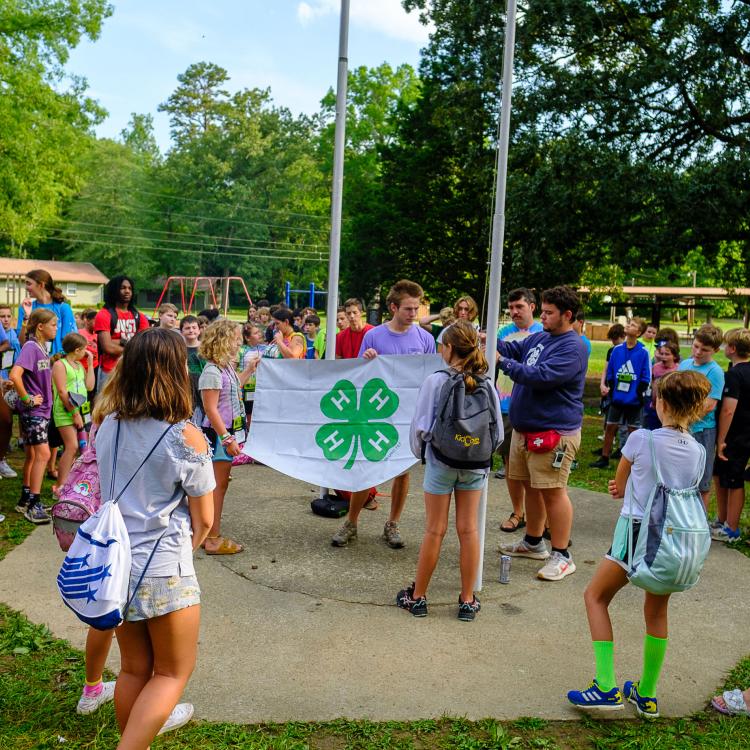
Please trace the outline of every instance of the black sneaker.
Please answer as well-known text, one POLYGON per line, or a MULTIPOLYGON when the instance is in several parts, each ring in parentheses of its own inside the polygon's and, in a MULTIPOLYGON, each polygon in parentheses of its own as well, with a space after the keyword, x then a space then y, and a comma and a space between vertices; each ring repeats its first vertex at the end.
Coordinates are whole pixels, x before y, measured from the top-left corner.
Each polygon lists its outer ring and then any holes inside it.
POLYGON ((51 519, 50 517, 44 509, 40 501, 35 503, 36 504, 27 507, 23 515, 30 522, 38 525, 50 523, 51 519))
POLYGON ((397 606, 411 612, 414 617, 424 617, 428 615, 426 597, 420 597, 415 600, 413 596, 414 586, 414 582, 408 587, 398 592, 396 599, 397 606))
POLYGON ((618 449, 613 452, 610 457, 613 459, 620 459, 622 456, 621 449, 618 448, 618 449))
POLYGON ((602 452, 602 447, 594 449, 591 452, 592 455, 597 456, 601 456, 602 452))
POLYGON ((469 622, 474 620, 477 612, 479 612, 481 608, 480 601, 474 596, 472 602, 466 602, 462 601, 459 594, 458 620, 469 622))
POLYGON ((601 456, 598 460, 589 464, 589 468, 603 469, 607 469, 609 466, 609 457, 601 456))

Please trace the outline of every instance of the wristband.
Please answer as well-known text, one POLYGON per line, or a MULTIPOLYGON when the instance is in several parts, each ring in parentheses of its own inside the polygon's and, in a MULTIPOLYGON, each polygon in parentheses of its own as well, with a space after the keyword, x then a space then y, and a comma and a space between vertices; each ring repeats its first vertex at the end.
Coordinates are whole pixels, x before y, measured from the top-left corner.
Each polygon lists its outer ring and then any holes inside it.
POLYGON ((231 437, 230 433, 226 432, 228 433, 222 434, 224 435, 219 436, 219 440, 222 442, 231 437))
POLYGON ((32 399, 30 395, 29 394, 23 395, 25 396, 20 397, 22 402, 27 403, 31 401, 32 399))

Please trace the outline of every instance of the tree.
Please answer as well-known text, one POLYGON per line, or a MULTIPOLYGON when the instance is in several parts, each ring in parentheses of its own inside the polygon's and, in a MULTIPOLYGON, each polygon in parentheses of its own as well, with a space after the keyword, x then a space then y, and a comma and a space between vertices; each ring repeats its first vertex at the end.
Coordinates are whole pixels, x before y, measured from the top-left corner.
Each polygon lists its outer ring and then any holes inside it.
POLYGON ((179 259, 168 253, 155 251, 164 235, 152 192, 155 172, 160 159, 153 135, 151 117, 133 114, 129 127, 122 132, 122 142, 105 139, 96 140, 76 167, 85 181, 82 188, 66 207, 60 228, 47 243, 47 248, 72 260, 85 260, 93 263, 109 277, 124 272, 133 277, 140 289, 150 287, 157 276, 179 268, 179 259))
POLYGON ((206 273, 222 275, 232 272, 246 277, 251 294, 264 294, 271 289, 279 293, 286 277, 296 283, 303 278, 323 281, 325 265, 325 235, 320 220, 299 214, 316 213, 322 207, 323 187, 315 160, 312 124, 305 118, 294 119, 287 110, 273 106, 269 90, 247 89, 230 94, 225 87, 229 79, 225 70, 211 63, 198 63, 177 78, 181 84, 161 109, 169 112, 175 144, 159 173, 159 205, 169 229, 171 243, 181 243, 197 268, 206 273))
POLYGON ((91 128, 103 118, 104 112, 95 102, 85 96, 85 81, 75 78, 67 80, 62 68, 72 47, 76 47, 83 35, 96 40, 103 21, 111 12, 111 7, 103 0, 89 0, 85 3, 39 2, 32 0, 6 0, 0 9, 0 130, 3 136, 0 151, 0 241, 13 253, 23 253, 26 245, 36 243, 46 224, 56 219, 64 198, 72 193, 81 182, 74 166, 91 143, 91 128))
MULTIPOLYGON (((390 264, 389 252, 384 242, 382 219, 383 210, 382 149, 394 144, 397 137, 397 112, 413 107, 419 96, 420 82, 412 67, 404 64, 395 69, 384 63, 375 68, 359 67, 348 73, 343 218, 343 229, 341 245, 341 286, 348 294, 368 299, 380 284, 390 264), (372 273, 373 268, 379 269, 377 274, 372 273)), ((319 159, 326 183, 326 192, 330 191, 334 142, 336 95, 331 88, 321 102, 320 117, 319 159)))
MULTIPOLYGON (((616 264, 625 269, 666 265, 699 248, 709 260, 717 258, 725 243, 747 242, 748 162, 746 151, 748 108, 748 3, 723 4, 701 0, 678 3, 665 0, 530 0, 520 9, 508 192, 504 284, 522 281, 542 285, 563 279, 573 284, 588 265, 616 264)), ((385 182, 396 233, 389 245, 405 264, 431 274, 430 284, 445 294, 472 283, 477 292, 488 245, 490 199, 504 27, 503 7, 489 0, 405 0, 406 9, 416 8, 436 26, 420 66, 424 97, 400 123, 399 142, 386 157, 385 182), (452 281, 442 268, 460 263, 455 246, 463 248, 462 276, 452 281)))

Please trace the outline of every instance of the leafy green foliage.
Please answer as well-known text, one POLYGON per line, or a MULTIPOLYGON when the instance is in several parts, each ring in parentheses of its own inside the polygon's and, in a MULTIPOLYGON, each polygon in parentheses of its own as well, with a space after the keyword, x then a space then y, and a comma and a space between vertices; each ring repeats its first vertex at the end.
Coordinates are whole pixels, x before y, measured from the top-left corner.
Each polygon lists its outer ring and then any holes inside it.
POLYGON ((79 79, 67 79, 62 69, 70 48, 75 47, 84 35, 92 39, 98 37, 103 19, 111 13, 111 7, 103 0, 89 0, 83 3, 53 2, 41 3, 30 0, 5 0, 0 6, 0 131, 3 135, 0 153, 0 241, 9 246, 10 253, 22 253, 24 245, 37 243, 40 226, 56 217, 63 199, 71 194, 81 182, 75 163, 91 144, 91 127, 103 118, 104 111, 85 95, 85 82, 79 79))

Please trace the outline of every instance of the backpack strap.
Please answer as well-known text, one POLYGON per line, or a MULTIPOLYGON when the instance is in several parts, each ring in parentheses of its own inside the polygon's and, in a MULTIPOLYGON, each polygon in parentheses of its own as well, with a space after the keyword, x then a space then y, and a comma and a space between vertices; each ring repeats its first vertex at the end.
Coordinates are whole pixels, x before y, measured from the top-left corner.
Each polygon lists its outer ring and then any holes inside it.
POLYGON ((110 502, 117 503, 127 488, 167 434, 175 425, 170 425, 166 428, 143 460, 130 478, 120 491, 117 496, 113 499, 116 475, 117 457, 121 424, 121 421, 118 419, 115 441, 112 476, 110 491, 110 502))
POLYGON ((653 435, 652 431, 648 430, 648 437, 650 448, 653 469, 659 484, 663 485, 665 484, 660 470, 656 455, 655 444, 653 439, 653 435))
MULTIPOLYGON (((147 461, 151 456, 167 434, 175 425, 171 424, 164 430, 156 442, 125 485, 118 494, 116 498, 112 499, 116 474, 117 456, 121 424, 121 420, 118 420, 115 442, 113 466, 112 479, 110 491, 110 500, 113 504, 117 503, 129 485, 147 461)), ((123 609, 123 619, 139 588, 162 539, 169 529, 169 525, 173 514, 182 501, 184 494, 172 510, 169 515, 166 527, 156 542, 137 582, 123 609)))

